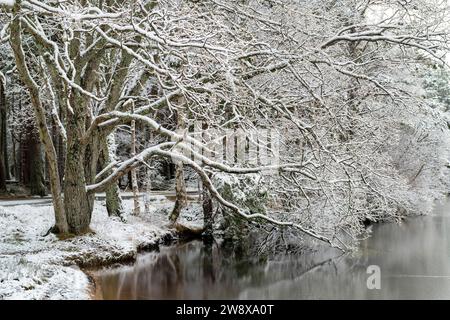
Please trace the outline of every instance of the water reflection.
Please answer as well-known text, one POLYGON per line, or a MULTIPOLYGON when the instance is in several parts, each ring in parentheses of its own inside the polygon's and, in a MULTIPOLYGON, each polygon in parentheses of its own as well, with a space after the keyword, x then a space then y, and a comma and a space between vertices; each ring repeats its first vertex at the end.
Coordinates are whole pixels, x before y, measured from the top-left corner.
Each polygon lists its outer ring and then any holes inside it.
POLYGON ((160 253, 152 253, 140 256, 134 265, 97 273, 101 289, 98 298, 109 299, 450 299, 450 244, 448 234, 450 227, 450 201, 436 207, 432 216, 413 218, 400 224, 385 224, 373 226, 373 236, 361 243, 359 250, 350 254, 342 255, 333 250, 322 250, 316 253, 300 255, 288 255, 271 258, 258 257, 247 255, 241 250, 222 248, 218 245, 205 245, 201 242, 197 241, 161 249, 160 253), (378 265, 381 269, 381 290, 368 290, 366 283, 368 276, 366 270, 369 265, 378 265))

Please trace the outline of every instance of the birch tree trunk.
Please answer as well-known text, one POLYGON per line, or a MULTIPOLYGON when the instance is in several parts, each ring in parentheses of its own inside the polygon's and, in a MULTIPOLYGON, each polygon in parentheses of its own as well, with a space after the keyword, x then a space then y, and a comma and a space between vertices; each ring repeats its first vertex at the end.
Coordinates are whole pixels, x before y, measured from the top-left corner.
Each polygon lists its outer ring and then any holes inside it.
POLYGON ((146 171, 145 186, 145 192, 144 205, 144 209, 146 213, 150 212, 150 199, 152 183, 151 180, 151 171, 148 167, 146 171))
MULTIPOLYGON (((106 189, 106 203, 107 211, 109 216, 117 216, 123 220, 124 218, 123 213, 124 215, 122 200, 120 196, 120 191, 118 183, 114 183, 106 189)), ((114 132, 108 135, 106 141, 100 142, 103 144, 102 153, 102 167, 108 166, 111 162, 115 161, 115 139, 114 132)))
MULTIPOLYGON (((132 169, 131 172, 132 188, 134 203, 134 210, 133 212, 136 216, 140 214, 139 190, 137 178, 137 169, 132 169)), ((131 140, 132 138, 131 145, 131 151, 133 158, 136 154, 136 122, 133 120, 131 123, 131 140)), ((132 106, 132 111, 134 114, 134 106, 132 106)))

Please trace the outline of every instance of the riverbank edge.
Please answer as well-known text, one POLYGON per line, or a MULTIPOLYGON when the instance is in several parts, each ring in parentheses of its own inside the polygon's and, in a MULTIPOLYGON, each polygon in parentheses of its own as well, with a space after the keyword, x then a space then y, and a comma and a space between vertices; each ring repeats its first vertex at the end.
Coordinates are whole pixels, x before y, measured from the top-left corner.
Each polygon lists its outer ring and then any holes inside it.
POLYGON ((135 254, 115 259, 111 261, 103 262, 96 264, 86 264, 77 265, 86 276, 88 280, 88 286, 87 291, 89 296, 89 300, 102 300, 101 295, 101 283, 96 274, 97 271, 104 268, 113 268, 125 265, 131 265, 135 263, 139 254, 151 253, 152 252, 159 251, 161 245, 166 246, 175 244, 179 239, 178 233, 173 229, 167 229, 168 233, 164 235, 155 241, 150 243, 142 243, 137 246, 135 250, 135 254))
MULTIPOLYGON (((88 299, 93 297, 89 292, 92 285, 91 274, 84 271, 121 264, 134 263, 139 253, 149 252, 158 250, 161 245, 169 245, 179 238, 176 229, 161 221, 156 221, 148 214, 144 214, 138 217, 129 216, 126 223, 108 217, 106 210, 101 204, 96 204, 93 216, 92 227, 93 231, 83 235, 60 240, 54 235, 43 236, 53 222, 52 206, 39 207, 33 206, 0 207, 0 228, 4 230, 0 235, 0 299, 26 300, 55 299, 88 299), (76 292, 70 292, 72 288, 76 288, 76 292)), ((129 204, 125 202, 125 208, 129 213, 129 204)))
POLYGON ((175 226, 166 228, 167 233, 163 235, 155 241, 147 243, 140 243, 135 250, 135 254, 129 257, 119 258, 115 260, 96 264, 82 264, 78 266, 83 273, 87 276, 89 283, 88 291, 90 299, 88 300, 103 300, 101 290, 101 281, 98 279, 97 272, 102 269, 115 268, 134 264, 137 260, 138 255, 154 252, 159 252, 161 246, 171 246, 182 243, 203 239, 201 235, 195 232, 189 233, 186 228, 179 230, 180 223, 175 226))

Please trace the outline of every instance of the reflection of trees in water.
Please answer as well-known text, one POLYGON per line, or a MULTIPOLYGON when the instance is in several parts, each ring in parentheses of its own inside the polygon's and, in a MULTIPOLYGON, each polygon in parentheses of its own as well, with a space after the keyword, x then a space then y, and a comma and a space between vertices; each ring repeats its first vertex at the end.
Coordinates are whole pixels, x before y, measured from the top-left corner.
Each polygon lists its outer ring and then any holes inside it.
POLYGON ((450 236, 450 220, 448 215, 442 215, 408 220, 400 225, 396 224, 382 224, 373 226, 373 236, 361 243, 358 250, 341 256, 330 248, 316 251, 296 254, 286 254, 281 252, 261 255, 255 254, 255 246, 248 242, 240 243, 221 243, 203 244, 199 240, 167 248, 162 248, 160 253, 153 253, 140 257, 134 266, 102 277, 102 289, 106 298, 159 298, 210 299, 247 298, 251 299, 356 298, 362 299, 371 298, 395 299, 400 298, 436 298, 448 297, 450 290, 450 283, 445 276, 450 276, 450 236), (381 269, 381 290, 368 290, 366 284, 368 275, 367 270, 368 265, 379 265, 381 269), (427 278, 426 275, 443 277, 427 278))
POLYGON ((215 273, 213 255, 213 243, 209 242, 205 242, 203 248, 202 247, 203 263, 203 272, 205 281, 210 283, 214 283, 216 278, 215 273))
POLYGON ((146 259, 139 260, 134 267, 123 270, 116 274, 102 276, 102 289, 105 298, 156 299, 173 299, 180 298, 193 299, 236 298, 244 290, 249 287, 259 287, 279 280, 293 278, 313 267, 318 263, 323 263, 322 256, 316 257, 319 262, 312 260, 311 255, 297 256, 268 256, 254 255, 252 247, 245 243, 203 243, 199 241, 194 241, 168 248, 162 248, 160 253, 149 254, 146 259), (114 290, 118 294, 113 294, 114 290))

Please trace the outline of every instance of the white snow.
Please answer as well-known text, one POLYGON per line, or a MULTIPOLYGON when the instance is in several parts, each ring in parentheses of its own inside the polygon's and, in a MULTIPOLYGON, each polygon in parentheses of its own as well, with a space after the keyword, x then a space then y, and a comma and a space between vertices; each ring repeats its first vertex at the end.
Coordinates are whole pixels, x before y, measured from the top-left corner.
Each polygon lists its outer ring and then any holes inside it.
POLYGON ((15 4, 15 0, 0 0, 0 5, 1 5, 4 4, 2 5, 13 6, 15 4))
MULTIPOLYGON (((35 206, 25 205, 10 207, 0 207, 0 275, 0 299, 90 299, 88 277, 75 265, 88 266, 106 264, 135 259, 139 248, 147 247, 157 244, 162 238, 170 233, 169 229, 163 227, 167 211, 172 204, 163 201, 152 203, 151 213, 143 214, 139 217, 129 216, 126 224, 117 219, 108 217, 103 203, 97 201, 94 209, 91 227, 93 233, 60 241, 52 234, 43 237, 54 222, 53 210, 51 206, 35 206)), ((124 200, 125 211, 131 211, 132 200, 124 200)))
POLYGON ((39 300, 46 299, 89 299, 89 294, 88 289, 89 283, 85 274, 80 270, 74 267, 67 267, 56 265, 36 263, 28 260, 26 256, 0 256, 0 299, 28 300, 33 299, 39 300))

